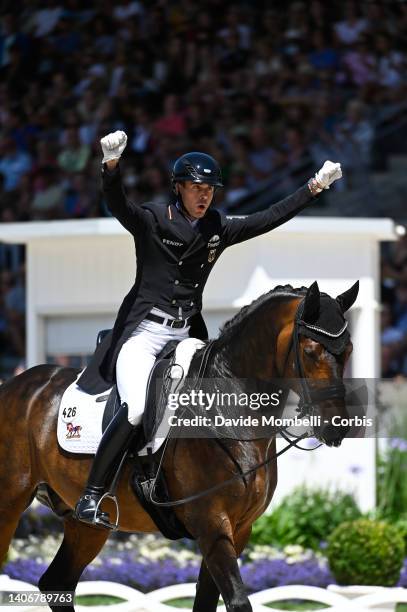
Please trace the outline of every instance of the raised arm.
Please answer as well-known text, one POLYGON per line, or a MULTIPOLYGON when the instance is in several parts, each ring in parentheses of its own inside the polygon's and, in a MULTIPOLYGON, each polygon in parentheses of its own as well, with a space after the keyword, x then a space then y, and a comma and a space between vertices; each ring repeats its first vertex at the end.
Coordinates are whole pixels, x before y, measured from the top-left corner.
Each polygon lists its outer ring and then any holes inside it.
POLYGON ((291 195, 278 202, 273 204, 265 210, 246 216, 240 217, 226 216, 224 223, 224 236, 228 246, 244 241, 265 233, 281 225, 292 218, 303 209, 310 204, 314 197, 324 189, 328 189, 331 184, 342 176, 340 164, 327 161, 318 173, 304 185, 291 195))
POLYGON ((119 160, 127 144, 127 137, 124 131, 117 131, 108 135, 100 140, 103 153, 103 168, 102 172, 103 180, 103 189, 109 209, 115 218, 130 232, 134 235, 141 231, 145 227, 147 213, 143 208, 129 201, 125 193, 120 173, 119 160))

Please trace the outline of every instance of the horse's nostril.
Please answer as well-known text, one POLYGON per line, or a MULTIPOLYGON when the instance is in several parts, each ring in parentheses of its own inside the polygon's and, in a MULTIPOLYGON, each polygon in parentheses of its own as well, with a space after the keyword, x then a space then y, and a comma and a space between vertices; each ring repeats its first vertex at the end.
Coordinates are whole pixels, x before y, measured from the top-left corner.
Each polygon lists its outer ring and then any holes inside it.
POLYGON ((330 423, 324 426, 322 430, 322 436, 326 443, 332 445, 339 446, 342 441, 349 431, 349 426, 335 426, 330 423))

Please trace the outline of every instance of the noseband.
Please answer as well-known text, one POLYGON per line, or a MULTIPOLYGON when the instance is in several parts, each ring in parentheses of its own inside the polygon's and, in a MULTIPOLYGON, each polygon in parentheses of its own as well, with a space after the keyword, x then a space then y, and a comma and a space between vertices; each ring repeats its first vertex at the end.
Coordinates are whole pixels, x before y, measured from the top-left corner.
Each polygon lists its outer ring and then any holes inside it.
POLYGON ((315 415, 317 402, 337 399, 344 400, 346 393, 345 385, 341 379, 322 388, 315 388, 308 382, 301 359, 300 346, 299 338, 301 333, 300 326, 304 327, 311 330, 321 336, 320 343, 325 346, 324 337, 329 338, 338 338, 347 331, 347 320, 341 329, 337 332, 328 331, 317 326, 306 323, 302 318, 304 310, 305 297, 298 306, 294 321, 294 327, 285 365, 286 366, 292 348, 294 352, 294 361, 296 373, 301 382, 301 394, 297 409, 300 417, 311 416, 315 415))

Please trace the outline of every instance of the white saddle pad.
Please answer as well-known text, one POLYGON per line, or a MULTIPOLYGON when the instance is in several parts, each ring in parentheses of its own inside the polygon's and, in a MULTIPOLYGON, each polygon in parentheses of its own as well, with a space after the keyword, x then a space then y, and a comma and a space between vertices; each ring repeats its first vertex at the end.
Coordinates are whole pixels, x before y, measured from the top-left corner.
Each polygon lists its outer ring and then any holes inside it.
MULTIPOLYGON (((102 435, 102 425, 103 415, 110 389, 98 395, 90 395, 81 390, 77 385, 77 381, 81 374, 81 372, 74 382, 65 390, 60 403, 57 427, 57 437, 59 446, 67 452, 74 453, 95 454, 102 435)), ((194 338, 187 338, 176 347, 175 362, 178 366, 173 366, 171 376, 175 379, 183 378, 187 375, 190 363, 196 350, 203 346, 203 342, 194 338)), ((155 438, 139 451, 138 455, 146 455, 150 448, 153 453, 158 451, 165 439, 170 427, 163 423, 159 427, 160 437, 155 438)))

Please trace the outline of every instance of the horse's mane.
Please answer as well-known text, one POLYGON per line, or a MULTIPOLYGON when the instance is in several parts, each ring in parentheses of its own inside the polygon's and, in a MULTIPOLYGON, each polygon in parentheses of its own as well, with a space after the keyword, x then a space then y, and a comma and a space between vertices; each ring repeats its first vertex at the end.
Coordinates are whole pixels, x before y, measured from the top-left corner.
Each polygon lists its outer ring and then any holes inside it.
POLYGON ((226 321, 220 329, 219 340, 226 341, 237 333, 246 325, 248 317, 250 317, 257 309, 261 307, 270 300, 299 297, 305 295, 308 289, 306 286, 295 288, 288 284, 286 285, 278 285, 266 293, 263 294, 249 304, 242 307, 240 311, 235 314, 230 320, 226 321))

